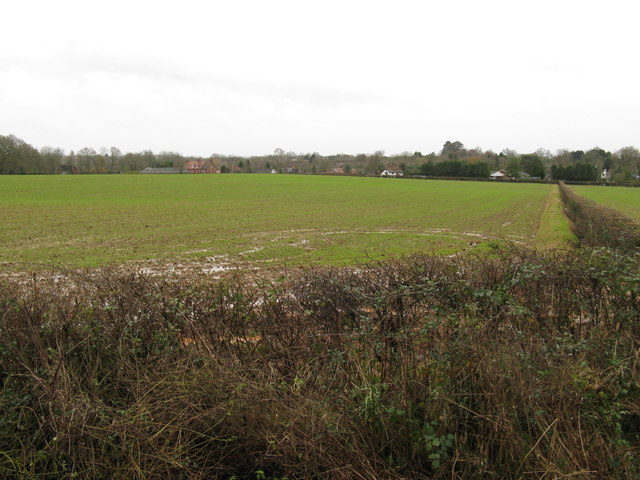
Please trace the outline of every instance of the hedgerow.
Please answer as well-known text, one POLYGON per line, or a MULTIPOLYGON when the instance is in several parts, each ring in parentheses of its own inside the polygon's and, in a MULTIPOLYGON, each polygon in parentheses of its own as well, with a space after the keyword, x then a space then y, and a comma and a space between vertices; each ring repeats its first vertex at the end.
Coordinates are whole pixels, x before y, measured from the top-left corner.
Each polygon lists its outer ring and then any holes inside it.
POLYGON ((565 207, 565 211, 568 217, 573 223, 573 230, 584 245, 595 247, 605 247, 632 253, 637 252, 640 248, 640 225, 617 210, 603 206, 577 194, 562 182, 559 182, 559 188, 565 207))
POLYGON ((480 256, 435 257, 420 255, 357 269, 341 268, 304 269, 279 278, 248 279, 239 276, 217 281, 176 281, 115 272, 69 273, 62 277, 34 277, 28 284, 6 279, 0 283, 0 474, 5 478, 179 478, 190 479, 221 478, 399 478, 637 478, 640 474, 640 324, 640 276, 637 257, 603 249, 560 254, 512 248, 480 256))

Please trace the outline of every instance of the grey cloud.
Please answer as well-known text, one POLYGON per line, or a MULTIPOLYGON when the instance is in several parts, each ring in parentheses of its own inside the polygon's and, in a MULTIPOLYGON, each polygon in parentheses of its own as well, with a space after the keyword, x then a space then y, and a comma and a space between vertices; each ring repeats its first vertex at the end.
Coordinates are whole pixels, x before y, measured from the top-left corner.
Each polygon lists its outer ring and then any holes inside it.
POLYGON ((92 73, 129 76, 168 84, 183 85, 187 84, 199 88, 224 90, 232 94, 251 95, 270 101, 295 103, 323 107, 354 106, 381 102, 389 99, 381 95, 359 91, 316 85, 311 82, 278 81, 269 79, 256 80, 249 78, 239 78, 230 73, 213 74, 197 66, 190 67, 178 66, 156 59, 127 59, 109 55, 74 53, 57 58, 50 58, 45 61, 12 58, 5 62, 3 66, 15 66, 39 75, 76 78, 92 73))

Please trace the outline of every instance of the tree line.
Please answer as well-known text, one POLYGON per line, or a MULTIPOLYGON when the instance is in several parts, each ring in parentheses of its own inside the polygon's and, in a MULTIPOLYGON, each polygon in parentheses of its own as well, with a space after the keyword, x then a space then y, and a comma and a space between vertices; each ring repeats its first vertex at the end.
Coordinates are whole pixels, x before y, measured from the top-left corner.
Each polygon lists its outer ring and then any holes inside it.
POLYGON ((551 176, 556 179, 574 181, 597 181, 601 175, 594 165, 586 163, 575 163, 577 164, 564 166, 556 165, 551 165, 551 176))
POLYGON ((467 148, 459 141, 446 141, 440 151, 423 154, 419 151, 387 156, 383 150, 371 153, 322 155, 318 153, 298 153, 276 148, 272 154, 248 157, 214 154, 206 158, 186 156, 176 152, 154 152, 150 150, 123 153, 118 147, 96 149, 89 147, 67 152, 60 148, 46 146, 38 149, 13 135, 0 136, 0 174, 59 174, 63 173, 102 174, 136 173, 148 167, 170 167, 179 172, 185 171, 185 164, 191 160, 207 160, 222 173, 271 173, 377 175, 387 168, 401 171, 406 175, 482 178, 488 177, 493 171, 504 170, 512 178, 525 177, 591 181, 598 180, 605 169, 613 180, 626 181, 640 177, 640 151, 631 145, 612 152, 596 147, 589 150, 560 150, 554 153, 544 149, 522 154, 510 149, 505 149, 499 153, 479 148, 467 148))
POLYGON ((408 173, 417 173, 421 175, 428 176, 455 177, 478 178, 486 178, 491 174, 488 162, 476 162, 472 163, 467 161, 451 160, 446 160, 436 163, 431 160, 423 163, 418 167, 410 168, 408 173))

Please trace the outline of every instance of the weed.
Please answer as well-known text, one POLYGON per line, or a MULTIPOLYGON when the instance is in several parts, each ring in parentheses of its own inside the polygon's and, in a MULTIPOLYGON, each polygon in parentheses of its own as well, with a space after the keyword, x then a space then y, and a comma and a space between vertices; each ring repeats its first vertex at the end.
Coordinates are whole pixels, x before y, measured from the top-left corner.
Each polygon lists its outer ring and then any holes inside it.
POLYGON ((60 280, 44 277, 25 283, 6 277, 0 283, 0 478, 233 478, 237 479, 478 478, 537 478, 587 475, 607 479, 639 477, 640 405, 639 337, 640 279, 637 256, 606 249, 543 253, 512 246, 481 255, 445 258, 423 255, 351 269, 328 267, 289 272, 277 281, 233 276, 221 281, 183 279, 175 281, 114 270, 68 274, 63 290, 60 280))

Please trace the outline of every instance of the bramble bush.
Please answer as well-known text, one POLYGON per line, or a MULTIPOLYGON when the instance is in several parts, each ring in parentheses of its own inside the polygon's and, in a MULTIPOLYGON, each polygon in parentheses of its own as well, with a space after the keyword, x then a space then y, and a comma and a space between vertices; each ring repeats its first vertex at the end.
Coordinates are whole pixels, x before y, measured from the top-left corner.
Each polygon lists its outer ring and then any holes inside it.
POLYGON ((640 476, 640 381, 638 361, 640 354, 640 279, 638 256, 605 249, 543 253, 514 247, 482 255, 441 258, 423 255, 358 268, 307 268, 279 278, 250 279, 239 276, 209 282, 165 279, 106 271, 90 273, 66 272, 62 279, 37 275, 26 284, 6 278, 0 282, 0 476, 4 478, 199 478, 554 478, 561 477, 634 478, 640 476))

